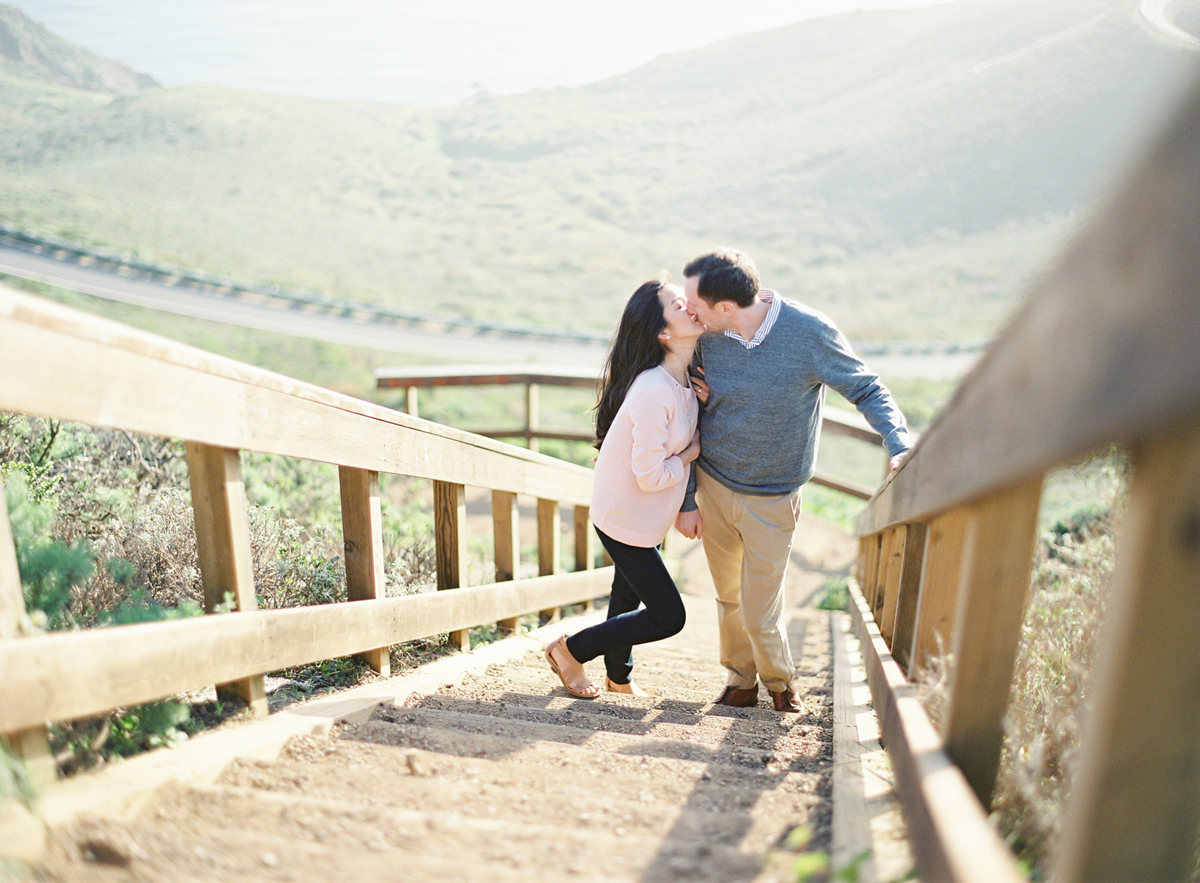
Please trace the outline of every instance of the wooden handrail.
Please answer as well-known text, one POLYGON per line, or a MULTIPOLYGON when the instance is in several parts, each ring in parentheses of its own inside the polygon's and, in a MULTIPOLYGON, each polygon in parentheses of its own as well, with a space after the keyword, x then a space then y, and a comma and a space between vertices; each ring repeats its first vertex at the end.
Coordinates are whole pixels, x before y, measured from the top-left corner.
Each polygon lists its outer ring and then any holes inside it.
POLYGON ((182 439, 186 447, 206 611, 214 614, 228 593, 236 612, 193 620, 25 636, 19 631, 24 605, 3 498, 0 502, 0 735, 22 750, 45 747, 43 724, 97 713, 214 683, 240 694, 258 714, 266 714, 263 672, 343 655, 360 654, 386 674, 389 645, 448 631, 459 646, 467 645, 467 628, 496 622, 512 628, 518 616, 589 601, 607 593, 612 569, 594 569, 588 512, 592 481, 591 470, 320 388, 0 287, 0 409, 182 439), (241 449, 332 463, 339 467, 349 603, 273 611, 255 611, 245 495, 240 468, 241 449), (409 475, 434 481, 438 588, 451 590, 392 599, 384 597, 379 474, 409 475), (462 589, 466 542, 463 497, 467 485, 491 490, 495 507, 496 583, 462 589), (538 500, 540 578, 517 580, 517 494, 538 500), (558 506, 575 507, 575 573, 559 573, 558 506))
MULTIPOLYGON (((405 389, 407 413, 416 417, 419 410, 417 389, 459 386, 523 385, 526 389, 526 422, 523 428, 474 428, 473 432, 489 438, 521 438, 535 451, 538 439, 590 442, 595 439, 592 431, 549 430, 541 428, 538 410, 538 390, 541 385, 596 389, 600 370, 572 366, 510 365, 452 365, 378 369, 375 374, 378 389, 405 389)), ((823 411, 822 430, 879 446, 883 440, 858 412, 826 407, 823 411)), ((870 499, 877 488, 822 471, 813 476, 812 482, 863 500, 870 499)))
POLYGON ((1176 120, 1025 299, 1023 307, 984 354, 898 472, 887 481, 857 521, 860 549, 852 611, 868 660, 873 692, 922 879, 1013 880, 1021 878, 994 831, 985 846, 963 850, 964 843, 980 843, 1000 757, 1002 729, 1030 579, 1042 482, 1047 471, 1114 443, 1132 450, 1135 466, 1129 506, 1118 541, 1120 555, 1090 688, 1091 705, 1053 876, 1064 883, 1097 879, 1179 880, 1194 873, 1194 833, 1200 825, 1200 762, 1194 684, 1200 682, 1200 656, 1195 649, 1195 623, 1200 617, 1200 181, 1200 89, 1193 90, 1176 120), (913 678, 940 643, 954 658, 946 714, 935 740, 925 713, 909 699, 903 668, 913 678))

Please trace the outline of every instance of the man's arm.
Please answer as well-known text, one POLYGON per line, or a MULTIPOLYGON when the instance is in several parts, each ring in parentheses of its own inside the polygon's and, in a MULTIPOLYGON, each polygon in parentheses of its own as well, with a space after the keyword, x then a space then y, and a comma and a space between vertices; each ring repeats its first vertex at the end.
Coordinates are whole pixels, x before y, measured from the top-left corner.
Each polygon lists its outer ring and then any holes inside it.
POLYGON ((897 469, 903 455, 912 448, 915 441, 908 429, 904 416, 891 393, 876 374, 872 373, 853 351, 846 337, 832 324, 824 329, 820 362, 822 382, 834 389, 855 406, 875 431, 879 433, 891 459, 890 468, 897 469))

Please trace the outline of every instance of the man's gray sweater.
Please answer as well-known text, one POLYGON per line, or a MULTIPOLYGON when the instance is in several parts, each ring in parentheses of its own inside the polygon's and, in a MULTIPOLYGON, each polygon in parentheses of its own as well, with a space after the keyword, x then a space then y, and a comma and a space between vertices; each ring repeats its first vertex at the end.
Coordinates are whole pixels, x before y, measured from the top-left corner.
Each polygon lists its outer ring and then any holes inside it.
MULTIPOLYGON (((853 403, 882 438, 890 457, 908 450, 913 442, 900 409, 877 375, 871 373, 851 349, 849 342, 826 315, 784 298, 778 318, 761 343, 751 348, 721 333, 706 333, 698 342, 694 360, 703 370, 711 394, 700 415, 701 451, 697 464, 706 474, 738 493, 763 496, 789 493, 813 477, 826 385, 853 403)), ((694 474, 681 511, 694 510, 694 474)))

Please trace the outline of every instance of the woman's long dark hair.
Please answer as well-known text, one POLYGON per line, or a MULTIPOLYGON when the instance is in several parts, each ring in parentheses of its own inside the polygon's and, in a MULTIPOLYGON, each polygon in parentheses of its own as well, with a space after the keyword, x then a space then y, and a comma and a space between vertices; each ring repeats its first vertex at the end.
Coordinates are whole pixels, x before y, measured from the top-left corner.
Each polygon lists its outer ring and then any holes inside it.
POLYGON ((667 324, 659 295, 668 280, 664 278, 644 282, 630 298, 625 307, 609 350, 601 377, 596 412, 596 448, 600 447, 634 379, 641 373, 662 363, 667 352, 664 343, 657 338, 667 324))

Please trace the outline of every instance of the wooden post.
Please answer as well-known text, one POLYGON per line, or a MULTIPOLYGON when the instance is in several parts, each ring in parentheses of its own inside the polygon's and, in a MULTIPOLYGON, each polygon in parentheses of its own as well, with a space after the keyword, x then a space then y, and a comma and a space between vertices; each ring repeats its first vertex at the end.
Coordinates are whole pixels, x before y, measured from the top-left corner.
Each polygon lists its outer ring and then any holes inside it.
MULTIPOLYGON (((519 507, 516 493, 493 491, 492 495, 495 577, 495 582, 503 582, 517 579, 519 575, 519 507)), ((513 617, 508 619, 500 620, 497 624, 502 631, 513 632, 517 630, 521 617, 513 617)))
MULTIPOLYGON (((339 466, 339 475, 347 592, 348 601, 382 599, 386 596, 379 472, 339 466)), ((390 675, 390 649, 385 646, 359 654, 375 671, 386 677, 390 675)))
POLYGON ((895 616, 890 645, 893 658, 907 672, 910 660, 920 593, 920 581, 927 530, 925 522, 908 524, 904 544, 895 616))
MULTIPOLYGON (((538 546, 538 563, 540 576, 550 575, 560 572, 561 530, 561 519, 558 501, 539 498, 537 504, 538 546)), ((560 609, 556 607, 540 611, 540 618, 547 621, 553 621, 560 617, 560 609)))
POLYGON ((1040 475, 1036 479, 992 495, 969 508, 958 597, 948 706, 943 728, 946 751, 961 770, 985 808, 989 807, 1002 745, 1002 721, 1007 706, 1032 567, 1042 480, 1040 475))
POLYGON ((405 397, 406 413, 414 417, 419 417, 419 400, 418 387, 411 385, 405 388, 405 397))
POLYGON ((878 568, 883 537, 883 533, 875 533, 864 538, 864 549, 862 557, 863 562, 862 571, 859 575, 860 587, 869 608, 873 611, 878 568))
POLYGON ((909 660, 909 679, 913 680, 935 654, 950 651, 957 600, 963 545, 967 522, 966 509, 956 509, 933 518, 928 527, 920 583, 920 592, 911 654, 909 660))
MULTIPOLYGON (((434 480, 434 504, 436 548, 437 586, 439 591, 462 587, 466 569, 466 518, 465 487, 460 484, 434 480)), ((461 628, 450 633, 450 643, 465 652, 470 650, 469 631, 461 628)))
MULTIPOLYGON (((574 571, 591 570, 595 568, 595 562, 593 538, 594 534, 590 519, 590 506, 575 505, 574 510, 574 542, 575 554, 574 571)), ((594 599, 590 599, 583 604, 586 610, 594 610, 595 603, 594 599)))
POLYGON ((884 556, 880 566, 881 603, 879 607, 878 624, 882 636, 890 649, 892 642, 895 616, 903 564, 903 558, 909 526, 901 524, 889 532, 884 548, 884 556))
MULTIPOLYGON (((8 517, 2 482, 0 482, 0 640, 19 640, 21 620, 26 613, 14 542, 8 517)), ((57 779, 57 766, 49 745, 48 731, 46 727, 36 727, 4 735, 4 741, 12 752, 21 758, 30 781, 39 788, 49 785, 57 779)))
MULTIPOLYGON (((236 611, 247 612, 257 608, 254 586, 247 506, 238 451, 191 442, 185 445, 191 487, 199 560, 205 599, 205 612, 212 615, 225 602, 226 594, 232 597, 236 611)), ((232 683, 216 685, 218 696, 234 696, 245 702, 256 716, 266 716, 269 712, 262 674, 258 674, 232 683)))
POLYGON ((526 433, 528 441, 528 449, 536 452, 539 448, 538 440, 534 435, 540 427, 539 400, 539 383, 527 383, 526 388, 526 433))
POLYGON ((1195 871, 1195 835, 1200 823, 1200 659, 1196 648, 1200 606, 1200 425, 1160 438, 1135 451, 1129 502, 1118 539, 1118 556, 1089 685, 1089 706, 1076 765, 1079 770, 1066 811, 1060 850, 1052 878, 1066 882, 1097 880, 1190 880, 1195 871))
POLYGON ((895 534, 896 528, 887 528, 878 535, 878 546, 873 563, 873 579, 871 589, 871 609, 877 627, 882 619, 882 609, 885 602, 885 584, 892 541, 895 534))

